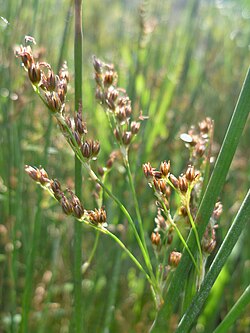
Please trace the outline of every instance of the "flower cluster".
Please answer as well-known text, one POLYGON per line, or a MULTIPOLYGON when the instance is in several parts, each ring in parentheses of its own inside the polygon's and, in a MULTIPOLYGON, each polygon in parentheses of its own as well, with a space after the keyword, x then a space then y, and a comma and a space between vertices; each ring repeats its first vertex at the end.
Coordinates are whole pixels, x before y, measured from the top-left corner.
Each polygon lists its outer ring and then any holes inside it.
POLYGON ((72 147, 77 146, 80 150, 82 156, 87 160, 92 159, 96 159, 97 156, 100 150, 100 145, 99 141, 90 139, 86 139, 87 129, 86 123, 82 120, 82 107, 80 103, 79 108, 77 113, 73 120, 68 116, 65 117, 65 123, 59 123, 61 130, 64 135, 69 141, 72 147), (71 135, 69 135, 69 130, 70 132, 71 135))
POLYGON ((62 113, 64 109, 65 105, 65 100, 69 78, 68 71, 66 62, 64 63, 57 76, 52 69, 50 64, 43 62, 35 61, 33 56, 32 51, 30 46, 25 46, 24 48, 21 44, 20 49, 16 50, 16 56, 20 57, 23 65, 25 69, 28 73, 29 78, 34 87, 36 87, 42 90, 44 94, 47 104, 49 108, 52 112, 58 112, 62 113))
POLYGON ((190 151, 190 160, 193 164, 200 160, 201 158, 206 159, 206 154, 207 156, 210 154, 209 147, 211 144, 212 139, 213 135, 213 129, 214 125, 212 119, 207 117, 198 124, 198 129, 197 129, 193 126, 189 129, 188 133, 183 133, 179 136, 185 143, 187 147, 190 151))
POLYGON ((91 210, 86 210, 77 196, 73 192, 71 189, 62 190, 60 182, 56 179, 50 179, 46 171, 42 168, 37 168, 30 166, 26 165, 25 170, 30 177, 48 191, 60 204, 64 213, 67 215, 71 215, 81 221, 100 227, 107 227, 106 218, 106 212, 103 208, 91 210))
MULTIPOLYGON (((217 226, 216 223, 222 212, 222 204, 217 202, 205 233, 200 241, 199 239, 195 223, 195 219, 204 179, 204 162, 210 163, 211 144, 213 129, 213 121, 207 117, 204 121, 200 122, 198 132, 193 126, 188 132, 188 134, 182 134, 181 138, 190 150, 190 161, 185 172, 176 177, 171 171, 171 163, 166 161, 161 162, 159 170, 153 167, 150 162, 143 164, 143 170, 144 174, 157 199, 157 215, 155 219, 155 228, 151 235, 151 242, 158 258, 162 254, 164 259, 164 252, 169 251, 168 263, 170 267, 177 267, 182 255, 178 252, 170 250, 174 234, 176 231, 184 246, 187 248, 185 241, 179 229, 181 220, 185 222, 184 228, 189 230, 192 228, 195 234, 197 245, 199 251, 200 263, 202 262, 202 256, 207 257, 214 249, 216 245, 216 237, 215 230, 217 226), (178 198, 177 203, 176 212, 172 216, 173 205, 170 204, 171 191, 174 191, 178 198)), ((194 258, 192 257, 195 266, 194 258)), ((192 253, 188 253, 192 256, 192 253)))
POLYGON ((66 63, 64 63, 57 75, 53 71, 50 64, 45 62, 35 61, 30 45, 25 47, 21 46, 17 51, 16 49, 16 56, 21 58, 23 66, 28 73, 29 78, 35 90, 39 95, 43 101, 56 118, 62 133, 70 144, 76 154, 81 154, 85 160, 96 158, 100 150, 100 144, 98 141, 90 139, 86 139, 87 129, 86 123, 82 120, 82 105, 80 104, 76 115, 72 120, 69 115, 65 115, 65 100, 68 87, 69 77, 66 63))
POLYGON ((95 70, 96 92, 96 97, 97 101, 101 104, 108 116, 116 139, 122 147, 123 146, 128 147, 134 137, 139 131, 141 122, 144 118, 141 114, 138 121, 131 121, 132 109, 131 102, 125 90, 117 87, 118 76, 114 69, 114 66, 103 62, 95 57, 93 57, 93 65, 95 70))
POLYGON ((148 180, 150 187, 152 187, 156 196, 164 206, 168 209, 170 208, 169 201, 170 196, 171 192, 171 188, 175 190, 180 196, 182 205, 185 207, 187 204, 187 196, 190 197, 190 193, 194 186, 198 181, 200 177, 200 172, 194 169, 193 165, 188 165, 186 172, 182 174, 177 178, 170 172, 170 161, 161 162, 160 171, 153 168, 149 162, 143 165, 144 174, 148 180))

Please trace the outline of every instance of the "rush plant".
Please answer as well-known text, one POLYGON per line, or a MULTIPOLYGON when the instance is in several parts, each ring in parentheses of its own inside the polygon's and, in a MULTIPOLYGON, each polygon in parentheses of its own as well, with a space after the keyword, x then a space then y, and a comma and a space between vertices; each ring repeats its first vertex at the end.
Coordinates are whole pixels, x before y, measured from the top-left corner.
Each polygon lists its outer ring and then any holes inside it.
MULTIPOLYGON (((112 238, 130 258, 136 266, 144 275, 150 286, 155 306, 155 320, 151 328, 151 332, 162 332, 168 330, 168 323, 181 290, 181 284, 184 278, 189 276, 184 298, 184 312, 176 332, 188 332, 199 312, 214 282, 244 227, 249 211, 249 194, 247 195, 237 216, 207 274, 206 263, 208 257, 215 248, 217 222, 222 212, 222 204, 218 198, 250 109, 250 100, 249 96, 250 77, 248 72, 241 94, 212 174, 210 179, 210 163, 212 159, 212 147, 214 124, 210 117, 200 122, 197 128, 193 127, 180 137, 189 151, 189 159, 186 163, 186 169, 178 176, 174 175, 170 161, 161 161, 158 169, 152 166, 150 162, 143 163, 142 170, 148 183, 156 198, 156 206, 155 229, 151 232, 151 243, 145 230, 133 175, 130 165, 130 151, 134 149, 135 137, 140 134, 141 124, 146 117, 141 113, 136 117, 129 97, 125 89, 118 86, 118 75, 113 66, 93 56, 93 64, 96 87, 96 99, 105 112, 115 144, 115 150, 110 153, 110 157, 105 167, 95 167, 102 143, 98 139, 89 137, 86 123, 83 119, 82 112, 83 107, 81 98, 76 98, 76 112, 72 115, 66 106, 66 97, 69 79, 66 63, 62 67, 57 75, 49 63, 35 60, 30 46, 24 45, 17 50, 16 55, 20 58, 35 92, 55 119, 63 136, 92 182, 96 183, 96 207, 85 207, 79 188, 81 181, 76 177, 76 193, 70 188, 65 188, 58 179, 52 179, 42 167, 25 166, 25 170, 31 178, 46 190, 59 204, 66 215, 72 215, 80 222, 112 238), (105 207, 105 196, 109 197, 119 208, 124 215, 141 252, 141 257, 134 254, 132 249, 112 230, 112 222, 105 207), (123 165, 131 192, 132 207, 135 214, 131 214, 121 198, 116 196, 107 185, 107 179, 112 176, 112 167, 115 160, 123 165), (155 257, 151 255, 152 251, 148 246, 152 247, 155 257), (171 242, 176 239, 174 247, 171 242)), ((78 234, 82 230, 77 228, 78 234)), ((81 178, 81 173, 76 174, 81 178)))

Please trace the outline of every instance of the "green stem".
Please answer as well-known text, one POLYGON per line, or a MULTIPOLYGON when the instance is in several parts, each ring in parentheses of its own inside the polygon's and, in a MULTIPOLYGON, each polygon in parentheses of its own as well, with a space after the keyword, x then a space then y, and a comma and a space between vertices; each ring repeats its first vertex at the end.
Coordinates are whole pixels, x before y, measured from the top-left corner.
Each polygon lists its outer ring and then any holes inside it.
MULTIPOLYGON (((189 186, 187 193, 187 201, 186 206, 188 217, 192 227, 192 229, 194 233, 197 245, 198 248, 200 265, 199 270, 199 278, 202 272, 203 263, 202 260, 202 251, 199 237, 196 226, 193 219, 190 209, 190 200, 192 188, 190 187, 189 186)), ((198 287, 200 286, 200 282, 202 281, 199 281, 198 287)))
POLYGON ((150 259, 148 254, 144 247, 144 246, 136 228, 134 222, 129 213, 125 207, 121 202, 105 185, 97 176, 93 171, 88 163, 84 161, 81 159, 82 162, 85 168, 88 172, 91 179, 98 183, 104 190, 109 196, 109 197, 113 199, 124 214, 128 220, 129 223, 133 231, 137 241, 140 248, 146 265, 149 270, 151 277, 151 278, 154 282, 154 286, 158 285, 157 284, 155 277, 153 273, 150 259))
POLYGON ((151 279, 150 277, 146 272, 142 266, 136 258, 123 243, 121 240, 112 233, 109 231, 105 229, 103 232, 110 236, 110 237, 116 241, 119 246, 123 249, 132 260, 139 269, 146 277, 149 282, 152 286, 155 286, 155 284, 151 279))
POLYGON ((146 251, 147 251, 147 248, 144 233, 143 224, 140 211, 137 197, 136 193, 132 176, 129 162, 127 150, 126 152, 126 156, 124 157, 124 161, 128 176, 129 181, 129 185, 130 185, 133 197, 134 204, 137 218, 139 226, 141 237, 142 241, 146 251))
POLYGON ((150 269, 151 274, 153 274, 153 270, 150 259, 146 243, 145 238, 144 230, 143 228, 143 224, 139 207, 139 205, 135 189, 130 167, 127 150, 126 152, 126 156, 124 156, 124 160, 126 169, 127 171, 129 182, 131 189, 133 197, 134 204, 137 218, 139 226, 141 239, 146 252, 147 256, 149 259, 148 266, 149 271, 150 269))
MULTIPOLYGON (((82 274, 81 270, 82 262, 82 229, 80 224, 75 222, 74 229, 74 267, 73 271, 74 283, 74 311, 73 315, 74 325, 74 332, 79 333, 83 333, 83 318, 82 285, 82 274)), ((81 102, 82 104, 82 0, 75 0, 75 30, 74 53, 75 86, 75 107, 76 113, 81 102)), ((81 201, 82 195, 82 167, 77 155, 75 155, 75 190, 76 194, 81 201)))
POLYGON ((30 249, 28 260, 26 273, 25 280, 25 286, 23 298, 22 303, 22 320, 20 328, 20 333, 24 333, 28 332, 28 322, 31 304, 32 291, 33 285, 33 276, 34 272, 35 260, 38 248, 39 241, 41 229, 41 205, 42 193, 39 189, 38 196, 38 203, 35 218, 33 234, 31 246, 31 251, 30 249))
POLYGON ((154 282, 153 285, 156 286, 157 284, 152 268, 150 259, 147 252, 144 247, 144 246, 140 237, 133 221, 130 215, 125 207, 120 201, 104 184, 96 177, 96 181, 99 185, 103 187, 104 191, 113 199, 124 214, 127 218, 130 225, 131 226, 135 236, 138 244, 140 248, 146 265, 150 273, 151 278, 154 282))
POLYGON ((94 244, 90 255, 88 259, 84 264, 84 268, 82 272, 83 274, 86 273, 87 270, 91 263, 96 251, 98 244, 100 236, 100 232, 98 231, 97 231, 94 244))
POLYGON ((167 218, 170 223, 174 228, 183 245, 189 254, 192 261, 198 274, 199 274, 200 271, 195 260, 193 255, 190 250, 186 242, 181 233, 176 224, 173 220, 169 211, 164 203, 164 202, 161 201, 161 203, 162 205, 167 218))

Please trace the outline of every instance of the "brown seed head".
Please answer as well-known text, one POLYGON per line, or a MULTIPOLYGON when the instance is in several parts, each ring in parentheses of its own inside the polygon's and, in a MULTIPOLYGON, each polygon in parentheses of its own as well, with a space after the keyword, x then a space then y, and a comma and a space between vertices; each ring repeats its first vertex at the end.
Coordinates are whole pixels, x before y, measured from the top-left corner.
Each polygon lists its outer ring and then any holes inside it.
POLYGON ((57 91, 57 95, 59 99, 61 102, 62 104, 64 102, 65 98, 65 91, 63 89, 59 88, 57 91))
POLYGON ((179 182, 177 178, 172 174, 171 175, 170 173, 169 178, 174 187, 177 188, 179 187, 179 182))
POLYGON ((176 251, 172 251, 169 256, 168 262, 171 267, 177 267, 181 259, 182 255, 181 253, 176 251))
POLYGON ((183 206, 181 206, 179 212, 183 217, 185 217, 189 214, 187 214, 187 209, 183 206))
POLYGON ((105 171, 103 167, 98 167, 98 171, 97 169, 98 174, 102 177, 105 173, 105 171))
POLYGON ((124 122, 127 118, 126 113, 124 108, 119 108, 116 113, 116 117, 119 122, 124 122))
POLYGON ((65 196, 65 195, 62 194, 62 198, 61 203, 62 209, 65 214, 68 215, 72 214, 73 208, 72 204, 71 204, 65 196))
POLYGON ((210 229, 212 228, 209 227, 207 228, 202 240, 202 248, 203 252, 208 253, 206 254, 211 254, 215 248, 216 246, 216 236, 214 228, 210 229))
POLYGON ((93 141, 92 148, 92 156, 95 157, 97 156, 100 151, 100 143, 97 141, 93 141))
POLYGON ((102 63, 100 59, 99 59, 94 56, 93 57, 93 66, 95 70, 98 74, 101 74, 102 72, 103 63, 102 63))
POLYGON ((22 61, 23 64, 26 69, 29 69, 34 62, 34 57, 33 59, 31 48, 30 46, 24 47, 23 48, 22 44, 18 50, 16 50, 16 55, 17 57, 21 57, 22 61))
POLYGON ((47 78, 47 89, 50 91, 54 91, 56 87, 56 78, 53 71, 51 70, 49 70, 47 78))
POLYGON ((55 197, 56 197, 57 200, 60 200, 62 196, 61 195, 61 186, 60 182, 56 179, 52 180, 51 179, 50 185, 55 197))
POLYGON ((41 185, 45 185, 45 184, 50 182, 50 178, 49 180, 48 175, 46 171, 44 171, 46 170, 40 167, 38 171, 39 171, 40 175, 39 173, 39 180, 41 184, 41 185))
POLYGON ((192 182, 195 178, 195 170, 193 166, 191 165, 189 165, 185 174, 186 178, 189 182, 192 182))
POLYGON ((167 191, 167 189, 166 182, 162 179, 159 180, 160 191, 161 191, 164 196, 167 191))
POLYGON ((113 84, 114 80, 114 73, 111 69, 110 71, 106 71, 106 73, 104 75, 104 86, 107 87, 111 86, 113 84))
POLYGON ((132 137, 132 133, 129 131, 125 131, 127 132, 123 133, 122 137, 122 141, 125 146, 129 145, 131 142, 132 137))
POLYGON ((34 84, 39 84, 41 80, 41 72, 40 67, 38 63, 32 63, 28 69, 28 73, 30 81, 34 84))
POLYGON ((108 97, 107 99, 110 101, 115 102, 117 99, 119 95, 119 92, 115 89, 110 90, 109 88, 108 97))
POLYGON ((188 188, 188 184, 187 180, 185 176, 179 176, 179 190, 180 188, 181 192, 185 192, 183 193, 187 192, 188 188))
POLYGON ((81 143, 81 138, 78 132, 75 131, 74 133, 74 137, 79 147, 81 146, 82 142, 81 143))
POLYGON ((45 95, 48 105, 51 111, 55 112, 59 112, 61 110, 62 104, 62 103, 57 93, 53 92, 49 93, 48 91, 45 95))
POLYGON ((31 178, 37 182, 39 182, 39 176, 40 174, 38 169, 28 165, 25 165, 25 171, 31 178))
POLYGON ((161 214, 160 212, 161 212, 159 209, 156 219, 155 217, 155 222, 158 230, 166 230, 167 226, 166 222, 164 218, 161 214))
POLYGON ((162 162, 161 161, 160 170, 163 176, 167 177, 170 171, 170 161, 166 162, 166 161, 162 162))
POLYGON ((170 233, 169 231, 167 238, 167 243, 168 245, 172 244, 173 238, 173 233, 170 233))
POLYGON ((161 242, 161 238, 159 233, 157 232, 155 233, 154 231, 151 235, 151 240, 152 244, 158 247, 159 246, 161 242))
POLYGON ((142 125, 138 122, 132 121, 130 126, 132 134, 134 135, 138 133, 140 128, 140 125, 142 125))
POLYGON ((95 79, 97 86, 102 87, 103 85, 103 78, 101 74, 98 74, 96 71, 95 75, 95 79))
POLYGON ((103 207, 102 209, 97 209, 89 211, 88 210, 88 214, 90 222, 96 225, 106 223, 106 217, 107 219, 106 212, 103 207))
POLYGON ((153 180, 153 182, 155 190, 159 192, 160 190, 160 184, 159 180, 154 177, 153 180))
POLYGON ((199 141, 195 147, 195 151, 198 156, 201 157, 204 155, 206 148, 206 146, 202 143, 200 142, 199 141))
POLYGON ((114 131, 114 135, 117 141, 120 142, 121 140, 120 132, 117 127, 116 129, 115 127, 114 131))
POLYGON ((154 175, 155 168, 152 167, 150 163, 150 162, 143 164, 143 171, 146 178, 152 178, 154 175))
POLYGON ((87 159, 91 157, 92 155, 92 145, 90 141, 86 141, 82 144, 81 149, 81 150, 83 157, 87 158, 87 159))

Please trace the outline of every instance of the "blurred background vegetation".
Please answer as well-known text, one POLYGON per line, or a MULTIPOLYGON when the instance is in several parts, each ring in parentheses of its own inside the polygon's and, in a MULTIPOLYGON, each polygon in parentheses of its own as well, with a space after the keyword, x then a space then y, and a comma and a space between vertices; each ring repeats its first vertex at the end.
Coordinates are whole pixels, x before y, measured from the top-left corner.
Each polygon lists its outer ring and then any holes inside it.
MULTIPOLYGON (((152 194, 143 176, 141 164, 149 161, 158 168, 160 161, 171 159, 173 172, 177 174, 187 165, 188 151, 179 139, 180 134, 206 117, 210 117, 215 120, 214 153, 216 157, 227 127, 249 64, 250 46, 250 0, 218 1, 179 0, 159 1, 94 0, 83 2, 83 113, 88 125, 89 135, 101 141, 101 150, 96 165, 104 165, 111 151, 116 148, 104 113, 95 100, 95 83, 93 79, 92 56, 96 56, 107 62, 114 63, 119 75, 119 86, 126 89, 132 101, 135 114, 139 115, 140 109, 149 119, 145 121, 131 153, 131 159, 146 231, 149 236, 153 229, 156 210, 152 194)), ((15 46, 23 44, 25 35, 33 36, 38 44, 33 47, 38 59, 49 62, 56 71, 65 59, 68 63, 71 85, 67 98, 69 110, 74 111, 73 61, 74 41, 73 0, 0 0, 0 237, 0 332, 17 332, 21 318, 22 300, 24 296, 27 261, 35 242, 36 253, 34 267, 29 332, 72 332, 71 319, 73 300, 72 260, 73 256, 72 238, 74 220, 65 217, 58 206, 24 174, 24 164, 45 166, 50 176, 73 188, 74 162, 73 155, 47 111, 35 95, 18 59, 14 55, 15 46), (34 236, 34 224, 38 218, 40 227, 34 236)), ((99 242, 96 254, 90 268, 82 277, 85 332, 146 332, 153 319, 154 312, 149 289, 144 279, 130 261, 110 239, 102 236, 99 242)), ((250 268, 249 225, 218 279, 193 332, 211 332, 249 283, 250 268)), ((250 129, 248 124, 234 160, 221 198, 224 208, 217 234, 217 243, 220 244, 249 186, 250 129)), ((108 213, 108 221, 136 254, 137 248, 118 209, 106 199, 105 203, 108 213)), ((131 211, 130 196, 122 167, 117 162, 108 178, 109 184, 131 211)), ((83 226, 83 261, 88 260, 96 237, 94 231, 83 226)), ((84 173, 83 187, 85 207, 94 208, 93 185, 84 173)), ((250 326, 249 306, 242 319, 237 322, 230 332, 247 333, 250 326)))

